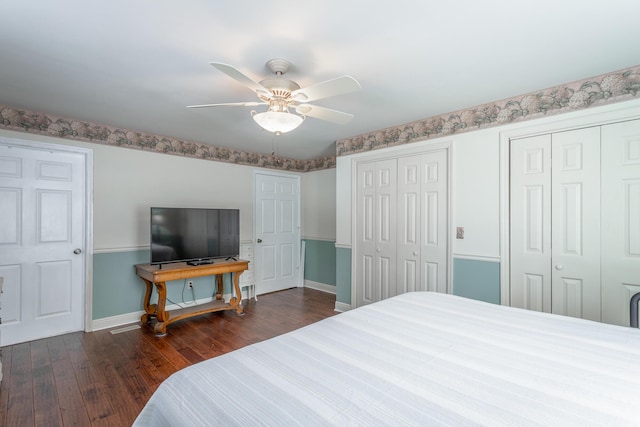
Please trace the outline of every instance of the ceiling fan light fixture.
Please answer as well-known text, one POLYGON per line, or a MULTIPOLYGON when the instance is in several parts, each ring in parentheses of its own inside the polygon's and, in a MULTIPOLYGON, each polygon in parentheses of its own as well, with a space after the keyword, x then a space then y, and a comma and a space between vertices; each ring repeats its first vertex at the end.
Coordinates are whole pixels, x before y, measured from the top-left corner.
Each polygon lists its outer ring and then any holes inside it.
POLYGON ((289 132, 295 129, 303 122, 304 118, 303 116, 298 115, 284 111, 284 112, 269 111, 260 113, 256 113, 252 111, 253 118, 259 126, 268 131, 278 134, 289 132))

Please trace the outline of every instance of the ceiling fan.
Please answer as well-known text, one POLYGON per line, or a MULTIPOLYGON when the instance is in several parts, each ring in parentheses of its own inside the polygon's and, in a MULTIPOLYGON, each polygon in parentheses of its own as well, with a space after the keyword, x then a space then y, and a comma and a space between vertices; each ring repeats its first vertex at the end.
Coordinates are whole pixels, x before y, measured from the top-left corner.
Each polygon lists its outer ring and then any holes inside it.
POLYGON ((353 77, 346 75, 318 83, 302 88, 295 82, 284 78, 284 74, 288 71, 290 63, 283 59, 272 59, 266 63, 275 76, 257 82, 231 65, 217 62, 210 62, 211 65, 255 92, 260 101, 253 101, 230 103, 191 105, 186 108, 201 108, 223 106, 234 106, 251 107, 263 105, 268 106, 265 112, 251 111, 254 120, 265 130, 278 134, 288 132, 298 127, 306 117, 310 117, 340 124, 346 124, 353 118, 352 114, 334 110, 306 103, 307 102, 360 90, 360 85, 353 77), (297 114, 290 112, 293 108, 297 114))

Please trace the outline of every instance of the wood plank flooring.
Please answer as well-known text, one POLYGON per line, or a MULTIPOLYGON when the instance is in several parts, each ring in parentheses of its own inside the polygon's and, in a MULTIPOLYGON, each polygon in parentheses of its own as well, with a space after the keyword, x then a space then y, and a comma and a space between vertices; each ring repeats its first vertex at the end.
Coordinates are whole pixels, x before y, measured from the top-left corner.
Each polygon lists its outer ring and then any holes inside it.
POLYGON ((78 332, 2 348, 3 378, 0 388, 0 426, 14 427, 47 426, 129 426, 160 383, 174 372, 190 365, 304 326, 335 314, 335 295, 304 288, 296 288, 260 296, 258 302, 244 300, 245 315, 239 317, 233 312, 213 313, 178 322, 169 326, 167 337, 157 337, 148 326, 114 335, 108 330, 89 333, 78 332))

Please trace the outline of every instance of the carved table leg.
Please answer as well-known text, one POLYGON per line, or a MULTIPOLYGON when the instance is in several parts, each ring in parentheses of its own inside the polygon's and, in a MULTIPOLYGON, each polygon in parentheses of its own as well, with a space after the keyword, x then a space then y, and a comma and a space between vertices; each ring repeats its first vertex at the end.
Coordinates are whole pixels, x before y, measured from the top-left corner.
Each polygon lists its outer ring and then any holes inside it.
POLYGON ((157 336, 165 336, 166 334, 166 329, 167 325, 163 322, 157 322, 154 327, 154 332, 155 332, 157 336))
POLYGON ((157 322, 153 330, 158 334, 166 334, 166 323, 169 319, 170 314, 165 311, 166 301, 166 286, 165 282, 159 282, 155 284, 158 295, 158 299, 156 313, 157 322))
POLYGON ((217 274, 216 277, 217 288, 216 293, 216 300, 222 300, 223 298, 223 274, 217 274))
POLYGON ((239 278, 242 273, 242 271, 233 274, 233 283, 235 294, 230 300, 229 303, 230 306, 235 308, 238 315, 243 315, 243 307, 241 304, 242 300, 242 296, 241 291, 239 284, 239 278))
POLYGON ((150 304, 150 299, 152 292, 152 288, 153 286, 151 282, 145 279, 141 279, 145 282, 146 287, 145 294, 143 302, 143 306, 145 313, 141 317, 141 322, 144 324, 150 323, 151 317, 156 315, 156 304, 150 304))

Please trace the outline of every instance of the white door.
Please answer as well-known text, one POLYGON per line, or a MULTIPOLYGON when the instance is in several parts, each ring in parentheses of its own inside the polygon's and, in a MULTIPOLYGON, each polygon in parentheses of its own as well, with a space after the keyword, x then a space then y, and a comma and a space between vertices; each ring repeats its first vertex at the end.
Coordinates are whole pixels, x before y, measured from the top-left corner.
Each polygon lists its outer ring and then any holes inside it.
POLYGON ((552 241, 551 256, 552 309, 553 313, 597 321, 601 321, 600 232, 600 127, 593 127, 566 132, 552 134, 552 167, 551 216, 552 241))
POLYGON ((640 292, 640 120, 602 126, 602 218, 608 220, 602 231, 602 284, 603 288, 602 311, 603 322, 629 326, 629 301, 633 294, 640 292))
POLYGON ((85 192, 85 156, 79 153, 23 148, 9 143, 0 143, 0 276, 4 276, 4 292, 2 296, 2 346, 33 340, 83 329, 85 308, 85 192))
POLYGON ((413 291, 426 291, 447 292, 448 217, 448 150, 438 150, 417 156, 402 157, 398 159, 398 199, 397 288, 397 294, 413 291))
POLYGON ((511 142, 511 210, 510 214, 511 286, 511 305, 524 308, 596 320, 600 320, 600 173, 600 131, 598 127, 527 138, 511 142))
POLYGON ((256 281, 257 292, 261 294, 300 286, 301 280, 299 276, 300 266, 300 180, 298 176, 288 176, 276 174, 256 173, 254 177, 254 198, 255 270, 254 277, 256 281))
POLYGON ((357 174, 356 240, 356 306, 360 306, 384 299, 396 294, 396 220, 397 164, 395 159, 366 163, 358 163, 357 174))
POLYGON ((511 141, 510 150, 510 255, 511 262, 510 269, 511 305, 517 307, 538 311, 551 312, 551 175, 550 171, 551 161, 551 134, 511 141))

